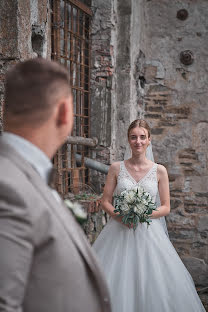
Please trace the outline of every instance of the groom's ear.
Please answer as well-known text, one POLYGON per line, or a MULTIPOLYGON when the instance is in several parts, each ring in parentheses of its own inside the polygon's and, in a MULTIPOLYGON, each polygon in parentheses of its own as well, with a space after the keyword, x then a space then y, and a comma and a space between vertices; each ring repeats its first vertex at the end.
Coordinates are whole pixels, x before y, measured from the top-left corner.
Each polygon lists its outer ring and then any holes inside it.
POLYGON ((71 97, 69 98, 65 98, 64 96, 59 102, 57 106, 57 110, 56 117, 57 126, 65 125, 69 123, 73 117, 72 106, 71 101, 71 97))

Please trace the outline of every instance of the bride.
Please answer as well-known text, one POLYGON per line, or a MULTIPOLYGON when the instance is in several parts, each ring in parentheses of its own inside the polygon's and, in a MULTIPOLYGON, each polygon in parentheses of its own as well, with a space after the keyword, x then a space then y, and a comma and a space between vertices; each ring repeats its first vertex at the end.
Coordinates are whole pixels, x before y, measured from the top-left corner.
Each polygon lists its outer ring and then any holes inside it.
POLYGON ((93 247, 97 254, 103 268, 108 284, 110 290, 113 312, 201 312, 205 310, 198 296, 192 279, 166 234, 162 221, 163 217, 169 214, 170 210, 169 185, 167 172, 164 166, 155 163, 145 157, 147 148, 150 143, 150 129, 146 121, 138 119, 132 122, 128 130, 128 140, 132 153, 132 157, 122 162, 116 162, 111 165, 107 178, 102 199, 102 207, 111 217, 109 221, 94 243, 93 247), (123 224, 121 218, 114 212, 113 201, 113 195, 118 194, 125 190, 128 190, 140 184, 152 197, 156 203, 157 192, 160 197, 160 204, 156 211, 153 211, 151 217, 152 221, 149 227, 145 223, 140 223, 134 232, 133 228, 123 224))

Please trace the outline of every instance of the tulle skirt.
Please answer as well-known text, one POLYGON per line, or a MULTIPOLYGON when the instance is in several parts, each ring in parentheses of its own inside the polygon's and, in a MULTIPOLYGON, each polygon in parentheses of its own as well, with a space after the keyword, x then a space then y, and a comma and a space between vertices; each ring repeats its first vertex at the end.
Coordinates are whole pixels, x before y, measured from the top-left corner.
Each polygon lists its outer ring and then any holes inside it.
POLYGON ((139 224, 136 230, 130 229, 119 223, 113 219, 109 221, 94 243, 93 248, 96 252, 108 284, 110 292, 113 312, 204 312, 205 310, 198 296, 192 279, 166 234, 159 220, 155 218, 149 227, 145 224, 139 224))

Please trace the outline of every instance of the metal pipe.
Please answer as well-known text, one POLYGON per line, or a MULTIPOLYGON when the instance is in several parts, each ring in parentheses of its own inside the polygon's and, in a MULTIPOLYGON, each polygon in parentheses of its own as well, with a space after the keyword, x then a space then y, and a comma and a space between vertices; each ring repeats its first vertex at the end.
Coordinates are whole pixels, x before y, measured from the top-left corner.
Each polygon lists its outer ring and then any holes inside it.
MULTIPOLYGON (((102 173, 107 174, 109 169, 109 166, 94 160, 86 157, 84 157, 84 165, 88 168, 95 170, 102 173)), ((77 164, 80 165, 82 160, 82 156, 78 154, 75 155, 75 156, 77 164)))
POLYGON ((96 138, 87 138, 79 136, 69 136, 67 139, 66 143, 70 144, 83 145, 91 147, 96 147, 98 143, 98 139, 96 138))

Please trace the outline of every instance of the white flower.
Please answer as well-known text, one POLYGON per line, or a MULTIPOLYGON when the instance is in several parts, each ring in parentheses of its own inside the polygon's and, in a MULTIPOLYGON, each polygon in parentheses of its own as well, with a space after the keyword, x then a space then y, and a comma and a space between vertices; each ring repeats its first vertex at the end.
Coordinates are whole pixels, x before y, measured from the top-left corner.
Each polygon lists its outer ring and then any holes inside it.
POLYGON ((77 216, 78 218, 85 219, 87 218, 87 213, 83 210, 82 206, 78 203, 74 203, 74 207, 73 211, 76 217, 77 216))
POLYGON ((131 209, 130 208, 127 203, 123 203, 120 208, 123 212, 127 212, 131 209))
POLYGON ((146 209, 145 205, 141 204, 137 205, 136 205, 133 210, 134 210, 134 212, 140 215, 144 213, 146 210, 146 209))
POLYGON ((151 199, 151 197, 149 193, 145 192, 144 195, 145 196, 147 201, 149 202, 151 199))
POLYGON ((129 191, 124 190, 126 191, 122 191, 120 195, 121 196, 125 197, 128 192, 129 191))
POLYGON ((74 204, 69 200, 67 199, 65 199, 64 202, 68 208, 73 209, 74 204))
POLYGON ((137 193, 137 196, 141 197, 143 193, 143 188, 140 186, 136 186, 138 187, 134 187, 132 190, 136 193, 137 193))
POLYGON ((131 190, 126 194, 125 195, 125 201, 130 204, 134 202, 135 200, 135 192, 132 190, 131 190))
POLYGON ((64 201, 67 207, 71 209, 74 215, 77 219, 81 219, 85 220, 87 217, 87 213, 85 212, 80 204, 76 202, 73 203, 69 200, 67 199, 64 201))
POLYGON ((143 205, 147 205, 148 203, 148 201, 144 198, 143 197, 141 201, 143 205))

